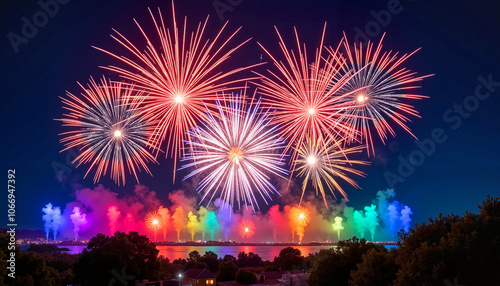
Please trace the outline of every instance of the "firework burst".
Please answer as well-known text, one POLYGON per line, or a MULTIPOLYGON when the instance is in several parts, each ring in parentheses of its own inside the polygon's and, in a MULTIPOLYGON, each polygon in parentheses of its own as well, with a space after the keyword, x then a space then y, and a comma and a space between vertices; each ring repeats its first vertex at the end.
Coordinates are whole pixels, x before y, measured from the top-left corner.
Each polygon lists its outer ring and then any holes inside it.
MULTIPOLYGON (((410 91, 419 87, 413 84, 433 75, 418 76, 413 72, 401 66, 405 61, 419 50, 398 57, 398 53, 382 51, 383 35, 376 48, 371 41, 364 47, 360 42, 351 48, 345 34, 343 44, 347 60, 347 64, 343 66, 343 73, 348 74, 354 72, 354 76, 339 89, 339 94, 349 93, 349 96, 342 98, 342 102, 353 102, 358 108, 347 109, 344 119, 358 132, 349 135, 346 144, 355 141, 364 143, 369 154, 374 152, 373 136, 372 131, 376 130, 376 135, 385 143, 389 134, 393 136, 397 135, 391 125, 391 121, 401 127, 413 136, 407 122, 411 121, 408 116, 420 117, 414 107, 405 101, 427 98, 429 97, 412 93, 410 91)), ((337 55, 337 50, 330 48, 329 50, 332 55, 337 55)), ((335 86, 337 82, 333 81, 331 87, 335 86)))
POLYGON ((62 122, 64 127, 68 127, 72 130, 61 133, 62 138, 60 142, 64 144, 64 148, 61 152, 73 148, 78 148, 81 152, 73 161, 78 167, 83 164, 91 163, 85 176, 95 167, 94 183, 98 182, 102 175, 106 175, 109 169, 111 177, 118 185, 125 184, 125 169, 138 180, 137 172, 143 169, 151 175, 146 163, 156 162, 154 157, 146 148, 151 146, 148 142, 148 137, 152 129, 149 123, 133 111, 138 106, 139 102, 133 98, 134 90, 125 87, 119 82, 112 82, 103 77, 99 84, 91 78, 87 88, 79 84, 83 91, 81 98, 68 92, 66 98, 61 98, 64 108, 67 112, 62 119, 56 119, 62 122))
POLYGON ((268 72, 272 75, 268 77, 257 73, 262 79, 261 83, 256 83, 260 88, 260 93, 264 95, 263 105, 276 110, 273 114, 275 122, 280 124, 281 136, 289 143, 284 150, 285 154, 291 148, 293 152, 291 158, 293 169, 298 152, 293 146, 301 146, 306 139, 310 138, 314 141, 340 137, 353 132, 351 126, 338 118, 345 116, 345 110, 352 108, 353 103, 342 99, 355 91, 338 96, 336 95, 343 86, 351 79, 352 75, 346 74, 339 77, 339 73, 342 69, 345 62, 338 53, 332 52, 328 54, 323 47, 326 24, 325 24, 321 38, 320 46, 316 50, 313 62, 308 61, 306 46, 302 47, 296 29, 295 34, 297 51, 289 51, 279 31, 276 29, 280 42, 279 42, 285 61, 281 61, 276 58, 260 44, 262 48, 273 61, 278 73, 268 72), (336 81, 334 85, 330 85, 332 81, 336 81))
POLYGON ((353 164, 364 165, 370 164, 369 162, 356 160, 348 160, 347 156, 353 154, 362 152, 364 147, 360 146, 341 148, 342 140, 335 140, 331 139, 326 142, 324 147, 318 138, 315 143, 311 138, 306 140, 298 151, 299 155, 296 161, 298 176, 300 177, 305 176, 302 186, 302 191, 301 202, 310 179, 317 195, 321 193, 326 207, 328 208, 326 198, 324 182, 333 195, 335 196, 334 189, 341 193, 343 197, 347 199, 347 195, 338 183, 336 177, 344 180, 354 187, 359 188, 356 182, 347 176, 348 173, 364 177, 364 173, 351 167, 353 164))
POLYGON ((187 142, 191 151, 187 152, 183 161, 192 161, 184 165, 181 169, 196 167, 185 179, 207 172, 205 176, 198 185, 197 190, 204 193, 201 202, 208 197, 210 202, 218 192, 223 203, 233 207, 235 198, 240 208, 241 203, 251 205, 254 211, 259 208, 255 194, 258 193, 267 204, 267 200, 272 200, 270 194, 277 192, 274 186, 270 183, 268 174, 274 174, 279 176, 288 175, 287 171, 281 167, 284 163, 280 152, 285 145, 276 132, 277 126, 268 127, 270 123, 269 112, 265 111, 258 115, 260 101, 255 100, 255 94, 247 108, 245 93, 241 96, 232 94, 229 98, 217 102, 219 117, 214 116, 208 112, 209 120, 193 130, 190 135, 192 140, 187 142))
POLYGON ((311 220, 311 211, 307 208, 299 205, 291 208, 288 214, 290 226, 292 230, 292 241, 295 241, 295 234, 297 235, 300 243, 305 235, 305 228, 311 220))
MULTIPOLYGON (((136 23, 146 42, 146 48, 138 48, 124 36, 115 30, 116 36, 111 37, 132 54, 131 58, 119 55, 100 48, 95 48, 112 56, 125 64, 125 68, 114 66, 104 67, 109 70, 117 73, 134 84, 136 88, 144 90, 146 94, 140 107, 139 112, 146 120, 157 122, 151 136, 150 142, 155 144, 159 148, 166 142, 166 156, 174 157, 174 164, 181 157, 183 148, 182 144, 183 140, 190 140, 188 130, 192 130, 197 124, 198 120, 206 120, 205 105, 213 108, 217 93, 237 82, 242 82, 249 79, 240 78, 235 80, 227 79, 232 75, 254 66, 233 69, 224 73, 218 71, 221 65, 248 40, 224 51, 239 29, 226 38, 222 34, 226 27, 227 22, 213 39, 205 39, 205 30, 208 20, 199 23, 195 32, 188 33, 186 17, 183 26, 179 28, 175 19, 175 8, 172 0, 172 12, 173 26, 172 30, 166 28, 163 17, 159 9, 157 18, 149 9, 152 18, 158 39, 150 38, 140 25, 136 23), (159 41, 159 45, 155 45, 153 41, 159 41)), ((176 169, 174 165, 174 182, 176 169)))
POLYGON ((158 230, 162 228, 162 223, 161 216, 158 212, 154 211, 149 213, 148 213, 145 220, 147 228, 153 230, 155 242, 156 242, 157 232, 158 230))
POLYGON ((297 226, 305 227, 311 220, 311 212, 308 208, 301 206, 295 206, 290 209, 290 213, 289 216, 290 220, 294 222, 297 226))
POLYGON ((238 227, 240 236, 243 238, 251 238, 255 233, 255 231, 256 227, 254 222, 249 220, 242 220, 238 227))

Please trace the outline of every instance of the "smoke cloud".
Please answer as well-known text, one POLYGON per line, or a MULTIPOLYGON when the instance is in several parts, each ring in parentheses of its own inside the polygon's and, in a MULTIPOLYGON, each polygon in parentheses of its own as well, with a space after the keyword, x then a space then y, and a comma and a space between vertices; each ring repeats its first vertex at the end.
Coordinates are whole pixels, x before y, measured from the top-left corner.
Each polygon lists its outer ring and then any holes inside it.
POLYGON ((78 239, 78 235, 80 231, 81 227, 87 224, 86 214, 82 213, 81 214, 80 207, 75 207, 73 208, 73 212, 70 217, 73 225, 73 229, 75 237, 75 241, 79 240, 78 239))
POLYGON ((46 234, 46 240, 48 241, 49 234, 51 230, 53 231, 54 241, 56 241, 57 235, 60 228, 63 224, 64 221, 62 216, 60 207, 53 207, 51 203, 48 203, 41 211, 45 214, 41 217, 44 222, 44 227, 46 234))
POLYGON ((48 204, 42 209, 44 226, 47 239, 52 230, 55 238, 75 240, 89 239, 99 233, 111 235, 118 231, 137 231, 153 240, 155 231, 146 227, 145 219, 148 213, 157 212, 160 218, 164 241, 208 240, 237 241, 242 240, 238 232, 238 226, 242 220, 251 220, 256 226, 255 235, 244 240, 248 242, 333 241, 354 237, 364 237, 373 241, 383 241, 394 240, 397 231, 409 231, 412 221, 411 217, 413 213, 409 207, 395 200, 396 193, 391 189, 378 191, 372 204, 354 208, 344 200, 336 201, 332 198, 327 200, 329 208, 325 208, 322 199, 313 193, 305 193, 301 206, 309 211, 310 222, 297 223, 297 203, 300 199, 302 189, 293 182, 282 180, 277 183, 278 189, 282 196, 277 198, 272 206, 261 206, 264 211, 253 212, 252 208, 244 205, 241 209, 234 210, 217 199, 208 207, 198 206, 196 194, 181 190, 171 191, 168 195, 168 200, 162 202, 157 197, 157 193, 142 185, 137 185, 129 195, 121 195, 100 185, 93 189, 83 188, 76 190, 74 201, 68 203, 61 215, 61 208, 48 204), (65 221, 72 222, 65 226, 65 221))

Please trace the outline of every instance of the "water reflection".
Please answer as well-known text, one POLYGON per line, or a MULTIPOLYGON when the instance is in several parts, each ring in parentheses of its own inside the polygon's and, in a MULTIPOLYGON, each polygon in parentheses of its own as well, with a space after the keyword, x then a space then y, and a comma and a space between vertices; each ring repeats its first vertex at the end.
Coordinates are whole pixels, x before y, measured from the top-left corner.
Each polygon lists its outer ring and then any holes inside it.
MULTIPOLYGON (((211 251, 215 253, 220 257, 223 257, 227 254, 237 257, 239 252, 243 251, 247 253, 252 252, 257 254, 264 260, 273 260, 285 246, 280 245, 280 246, 269 245, 265 246, 186 246, 157 246, 160 255, 167 257, 171 261, 178 258, 185 259, 188 257, 189 252, 196 250, 202 255, 207 251, 211 251)), ((302 255, 306 256, 310 253, 318 252, 322 249, 326 249, 333 246, 293 246, 301 251, 302 255)), ((66 253, 74 254, 83 252, 84 246, 64 246, 71 250, 66 253)), ((393 246, 385 246, 388 248, 395 247, 393 246)))

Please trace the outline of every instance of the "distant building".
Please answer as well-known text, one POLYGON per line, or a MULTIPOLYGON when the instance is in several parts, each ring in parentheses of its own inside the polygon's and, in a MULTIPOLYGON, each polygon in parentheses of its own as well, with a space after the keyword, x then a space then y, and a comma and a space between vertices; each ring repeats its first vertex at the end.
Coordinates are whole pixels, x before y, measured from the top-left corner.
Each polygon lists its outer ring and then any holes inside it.
POLYGON ((206 269, 189 269, 189 270, 182 274, 183 282, 182 280, 182 285, 190 285, 194 286, 209 285, 216 285, 216 276, 206 269))

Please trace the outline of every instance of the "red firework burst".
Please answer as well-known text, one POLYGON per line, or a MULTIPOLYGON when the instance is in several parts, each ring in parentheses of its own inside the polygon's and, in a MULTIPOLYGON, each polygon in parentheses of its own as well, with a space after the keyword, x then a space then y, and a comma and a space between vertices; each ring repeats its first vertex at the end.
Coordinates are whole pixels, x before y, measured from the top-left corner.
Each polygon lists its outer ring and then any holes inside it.
POLYGON ((256 227, 254 222, 249 220, 242 220, 238 227, 239 229, 239 233, 242 238, 251 238, 255 233, 255 231, 256 227))
POLYGON ((307 57, 306 46, 302 47, 296 29, 295 34, 297 51, 289 51, 279 31, 276 29, 279 38, 279 42, 285 61, 283 62, 274 57, 270 52, 260 45, 271 59, 279 73, 268 72, 272 75, 269 77, 256 73, 263 78, 260 83, 256 83, 260 88, 260 93, 264 95, 263 100, 263 105, 272 108, 274 112, 274 122, 280 124, 282 137, 289 143, 284 152, 292 148, 292 154, 291 161, 293 170, 298 153, 297 149, 292 146, 302 146, 307 138, 315 142, 322 142, 328 138, 342 137, 353 132, 352 127, 344 121, 338 119, 345 116, 345 110, 353 108, 353 102, 341 100, 358 90, 338 96, 336 95, 343 86, 351 79, 353 75, 345 74, 339 78, 339 73, 342 69, 345 62, 338 53, 326 53, 323 45, 326 28, 325 24, 321 38, 320 46, 316 50, 314 59, 310 62, 307 57), (331 86, 332 80, 336 83, 331 86))
POLYGON ((196 30, 192 33, 188 33, 186 17, 180 30, 176 23, 174 4, 172 0, 172 10, 173 30, 166 28, 160 9, 157 17, 149 10, 155 27, 158 40, 150 38, 140 25, 136 23, 146 42, 146 48, 136 46, 124 36, 115 30, 116 36, 111 36, 133 56, 127 57, 99 48, 95 48, 114 57, 123 63, 125 67, 110 66, 104 68, 117 73, 134 84, 137 89, 145 90, 146 94, 141 97, 142 103, 138 110, 139 114, 149 121, 156 121, 155 127, 151 135, 150 142, 159 148, 166 142, 166 156, 174 158, 174 181, 177 160, 183 153, 183 142, 190 139, 187 132, 197 125, 198 120, 206 120, 205 106, 212 108, 216 99, 216 94, 224 90, 241 89, 233 84, 249 80, 251 78, 240 78, 232 80, 227 77, 254 66, 238 68, 225 72, 218 71, 221 65, 248 40, 238 44, 229 49, 225 48, 239 30, 238 29, 225 39, 222 35, 227 25, 227 21, 213 39, 205 39, 205 30, 208 19, 199 23, 196 30), (159 46, 153 43, 159 40, 159 46))
POLYGON ((157 240, 157 231, 162 228, 162 222, 160 214, 156 211, 152 211, 147 214, 145 221, 147 228, 153 230, 155 243, 157 240))
MULTIPOLYGON (((407 124, 411 120, 408 116, 420 117, 418 113, 413 106, 406 101, 428 98, 427 96, 412 93, 411 91, 419 87, 413 84, 433 75, 416 76, 416 73, 401 66, 405 61, 419 50, 398 57, 398 53, 390 51, 382 52, 384 34, 376 47, 370 42, 364 46, 360 43, 355 44, 352 49, 345 35, 343 44, 348 65, 343 66, 343 74, 349 74, 354 72, 354 77, 339 90, 339 95, 349 93, 349 96, 342 98, 342 102, 354 104, 357 108, 346 110, 346 119, 356 132, 348 136, 347 144, 353 141, 364 143, 368 154, 374 153, 374 145, 372 132, 373 128, 384 144, 389 134, 393 136, 397 135, 391 126, 391 122, 401 127, 415 138, 407 124)), ((335 56, 337 51, 331 48, 330 53, 335 56)), ((333 80, 332 85, 337 84, 333 80)))

